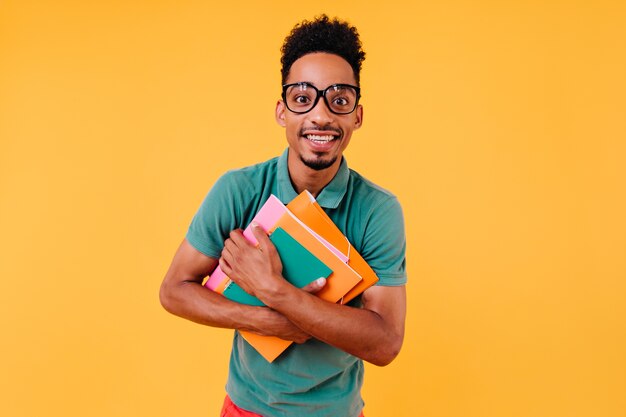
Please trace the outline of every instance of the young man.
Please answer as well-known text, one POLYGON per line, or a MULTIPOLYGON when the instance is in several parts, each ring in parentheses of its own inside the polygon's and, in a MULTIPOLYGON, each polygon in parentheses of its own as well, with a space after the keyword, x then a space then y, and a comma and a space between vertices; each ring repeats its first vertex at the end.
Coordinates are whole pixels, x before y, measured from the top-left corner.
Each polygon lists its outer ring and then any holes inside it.
POLYGON ((213 186, 192 222, 186 237, 177 252, 163 282, 160 295, 163 306, 172 313, 202 324, 275 336, 296 342, 272 363, 268 362, 235 331, 223 416, 261 416, 354 417, 360 416, 364 404, 360 394, 363 378, 363 360, 382 366, 391 362, 399 352, 403 340, 406 304, 405 297, 405 236, 401 209, 395 197, 348 168, 343 153, 350 141, 353 131, 362 125, 363 109, 360 104, 359 74, 364 55, 356 29, 341 21, 323 16, 297 25, 286 39, 282 48, 283 95, 276 105, 276 120, 286 131, 288 148, 281 156, 254 166, 228 172, 213 186), (274 193, 285 205, 305 189, 312 193, 330 217, 377 274, 380 281, 347 305, 329 303, 312 294, 325 284, 321 278, 302 291, 283 280, 280 260, 270 240, 259 227, 252 228, 261 246, 255 248, 243 237, 240 229, 245 228, 268 197, 274 193), (219 264, 226 274, 248 292, 262 300, 268 307, 255 307, 235 303, 201 285, 203 279, 219 264))

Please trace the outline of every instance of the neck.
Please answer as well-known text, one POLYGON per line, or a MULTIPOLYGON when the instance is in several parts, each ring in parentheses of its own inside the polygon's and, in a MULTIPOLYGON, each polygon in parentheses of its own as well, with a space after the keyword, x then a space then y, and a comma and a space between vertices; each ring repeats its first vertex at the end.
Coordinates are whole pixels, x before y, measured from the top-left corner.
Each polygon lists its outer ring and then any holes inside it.
POLYGON ((293 186, 298 195, 303 191, 307 190, 315 197, 317 197, 321 191, 334 177, 338 171, 341 161, 341 157, 330 167, 319 171, 308 167, 300 160, 294 157, 290 154, 288 160, 289 175, 293 186))

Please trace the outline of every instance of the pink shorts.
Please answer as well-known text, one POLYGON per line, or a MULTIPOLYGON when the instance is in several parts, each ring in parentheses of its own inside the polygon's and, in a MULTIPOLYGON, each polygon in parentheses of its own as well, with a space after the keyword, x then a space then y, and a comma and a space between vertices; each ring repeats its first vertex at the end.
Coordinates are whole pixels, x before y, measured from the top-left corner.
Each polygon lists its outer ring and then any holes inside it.
MULTIPOLYGON (((236 406, 227 395, 224 401, 222 410, 219 417, 262 417, 261 415, 248 411, 242 409, 236 406)), ((362 412, 359 417, 365 417, 362 412)))

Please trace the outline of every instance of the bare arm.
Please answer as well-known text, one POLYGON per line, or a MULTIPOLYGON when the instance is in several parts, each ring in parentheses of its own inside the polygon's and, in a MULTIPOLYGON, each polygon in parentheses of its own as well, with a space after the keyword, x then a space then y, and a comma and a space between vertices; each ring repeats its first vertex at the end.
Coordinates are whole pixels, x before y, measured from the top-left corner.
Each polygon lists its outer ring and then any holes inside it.
POLYGON ((301 343, 311 337, 292 323, 281 314, 267 307, 258 307, 245 305, 233 302, 218 294, 202 286, 202 280, 214 270, 218 263, 217 259, 211 258, 198 251, 184 239, 177 251, 162 283, 160 290, 160 300, 165 309, 171 313, 198 323, 214 327, 228 328, 249 331, 264 335, 271 335, 301 343))
POLYGON ((381 366, 389 364, 399 353, 403 341, 405 314, 406 296, 404 287, 373 287, 365 291, 363 297, 363 308, 356 308, 330 303, 291 286, 282 286, 274 292, 263 297, 267 305, 280 312, 300 328, 314 337, 374 364, 381 366))
POLYGON ((252 245, 242 236, 240 231, 233 231, 226 243, 219 262, 225 273, 239 284, 243 289, 261 299, 266 305, 279 312, 304 331, 316 338, 376 365, 387 365, 397 356, 403 343, 406 305, 406 293, 404 287, 373 287, 365 291, 362 299, 364 308, 358 308, 330 303, 303 291, 285 281, 275 266, 275 260, 278 256, 275 248, 262 229, 255 227, 253 231, 260 244, 260 250, 252 245))

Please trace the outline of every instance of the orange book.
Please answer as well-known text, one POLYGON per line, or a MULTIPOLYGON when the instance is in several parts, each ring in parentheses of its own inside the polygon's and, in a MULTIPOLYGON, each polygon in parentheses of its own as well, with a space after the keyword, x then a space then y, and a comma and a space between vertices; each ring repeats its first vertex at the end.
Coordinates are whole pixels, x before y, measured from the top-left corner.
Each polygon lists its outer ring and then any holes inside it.
POLYGON ((256 349, 258 353, 262 355, 268 362, 272 362, 290 346, 294 342, 289 341, 273 336, 265 336, 245 331, 241 331, 240 333, 245 340, 256 349))
MULTIPOLYGON (((287 205, 287 210, 272 227, 263 226, 270 233, 278 227, 283 228, 286 232, 330 268, 333 272, 328 278, 325 287, 315 295, 327 301, 345 303, 351 300, 378 281, 377 277, 374 272, 323 210, 308 191, 304 191, 287 205), (327 247, 327 243, 332 245, 337 253, 327 247)), ((285 350, 290 346, 292 342, 270 336, 264 336, 242 330, 241 335, 249 343, 268 361, 272 362, 285 350)), ((214 290, 222 293, 228 279, 224 279, 214 290)))
MULTIPOLYGON (((283 215, 269 231, 270 233, 277 228, 280 227, 296 240, 322 262, 331 269, 332 273, 328 276, 326 285, 316 295, 325 300, 335 303, 339 301, 362 280, 361 276, 324 244, 300 221, 290 211, 283 215)), ((264 336, 249 332, 241 331, 241 335, 249 343, 269 362, 273 362, 292 342, 275 337, 264 336)))
POLYGON ((345 303, 351 300, 376 283, 379 280, 375 273, 363 258, 353 247, 348 240, 319 205, 308 191, 304 191, 286 206, 295 216, 345 255, 348 259, 348 265, 361 276, 362 280, 355 286, 345 293, 341 302, 345 303))
POLYGON ((326 284, 323 289, 316 293, 317 296, 323 299, 334 303, 339 301, 353 288, 362 280, 360 274, 351 267, 329 249, 300 222, 296 218, 292 213, 286 213, 276 223, 275 228, 280 227, 286 231, 291 236, 333 271, 327 279, 326 284))

